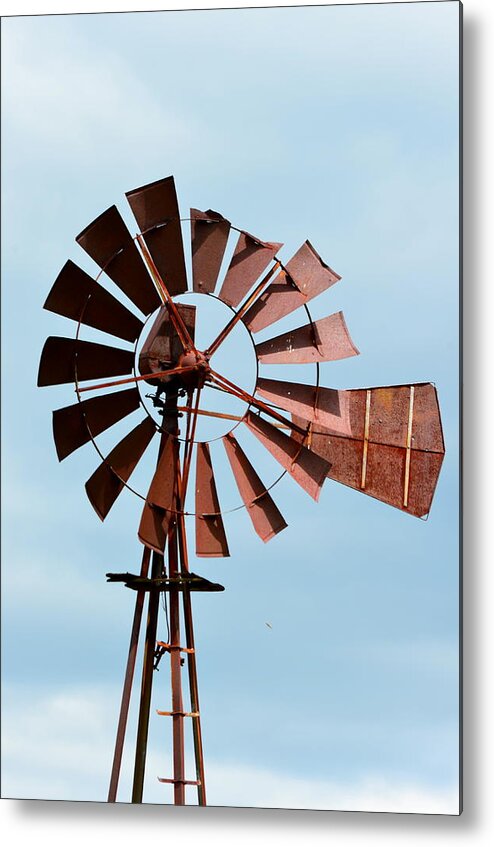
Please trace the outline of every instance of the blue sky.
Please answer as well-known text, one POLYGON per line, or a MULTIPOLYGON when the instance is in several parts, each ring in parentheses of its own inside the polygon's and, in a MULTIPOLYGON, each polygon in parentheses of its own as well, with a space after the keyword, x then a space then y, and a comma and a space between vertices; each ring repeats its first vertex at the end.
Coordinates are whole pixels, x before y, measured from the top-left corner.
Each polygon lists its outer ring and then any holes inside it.
MULTIPOLYGON (((316 318, 343 309, 360 357, 322 366, 322 383, 341 388, 431 380, 438 386, 447 451, 429 521, 421 522, 328 480, 317 505, 284 477, 275 494, 290 527, 264 547, 240 511, 227 519, 232 559, 195 562, 192 567, 227 586, 224 595, 199 596, 194 604, 209 795, 211 804, 454 812, 457 808, 458 664, 458 446, 458 195, 457 2, 390 5, 27 18, 2 21, 3 137, 2 249, 3 485, 3 600, 4 796, 105 799, 133 596, 104 582, 105 570, 137 569, 141 551, 135 532, 141 507, 133 496, 122 496, 104 526, 98 523, 82 486, 98 462, 90 444, 59 465, 51 438, 51 409, 71 403, 71 388, 35 389, 39 353, 47 334, 72 334, 69 323, 41 310, 47 292, 68 257, 93 274, 96 268, 74 242, 75 235, 101 211, 116 201, 133 232, 123 192, 173 172, 183 215, 190 206, 218 209, 238 226, 285 245, 281 255, 288 259, 306 238, 344 279, 313 305, 316 318)), ((170 727, 153 717, 146 795, 151 802, 172 799, 154 777, 169 775, 170 727)), ((154 681, 158 708, 168 702, 168 674, 164 665, 154 681)), ((263 477, 275 472, 265 456, 263 477)), ((122 782, 122 799, 128 798, 128 776, 122 782)))

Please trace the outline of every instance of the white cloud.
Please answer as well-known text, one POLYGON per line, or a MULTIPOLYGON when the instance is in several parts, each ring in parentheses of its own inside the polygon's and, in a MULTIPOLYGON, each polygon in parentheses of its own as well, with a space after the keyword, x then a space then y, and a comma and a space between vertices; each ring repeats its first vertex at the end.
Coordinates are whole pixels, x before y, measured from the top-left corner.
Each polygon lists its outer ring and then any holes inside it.
POLYGON ((318 779, 298 778, 265 769, 242 766, 238 767, 215 762, 208 769, 208 789, 209 801, 213 804, 303 809, 327 809, 347 811, 397 812, 431 814, 458 814, 458 794, 455 788, 426 787, 418 784, 388 781, 377 774, 371 774, 351 783, 343 784, 318 779))
MULTIPOLYGON (((37 701, 22 702, 22 690, 9 689, 5 697, 3 728, 3 796, 51 799, 105 800, 110 767, 114 733, 115 707, 119 693, 109 687, 94 688, 68 688, 51 693, 44 692, 37 701)), ((455 786, 424 785, 397 779, 392 781, 376 772, 362 775, 359 779, 342 783, 317 778, 313 779, 230 761, 208 760, 206 764, 208 801, 209 805, 273 808, 352 810, 432 814, 458 814, 458 793, 455 786)), ((168 774, 169 738, 157 745, 153 740, 148 754, 145 798, 147 802, 171 802, 171 790, 159 784, 155 777, 168 774)), ((124 757, 119 799, 128 800, 132 760, 130 745, 124 757)), ((189 789, 189 802, 195 803, 194 789, 189 789)))

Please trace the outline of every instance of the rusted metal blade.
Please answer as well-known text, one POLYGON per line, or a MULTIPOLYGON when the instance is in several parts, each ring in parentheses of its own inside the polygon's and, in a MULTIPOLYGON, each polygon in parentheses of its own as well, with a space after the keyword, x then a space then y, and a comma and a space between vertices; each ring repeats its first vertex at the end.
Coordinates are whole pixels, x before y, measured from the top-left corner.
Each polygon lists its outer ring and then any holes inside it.
POLYGON ((101 378, 109 376, 126 375, 131 373, 134 365, 134 351, 129 351, 101 344, 56 336, 50 336, 46 341, 42 352, 38 375, 38 386, 43 386, 75 382, 76 372, 78 381, 101 378))
POLYGON ((196 472, 196 503, 195 507, 196 517, 196 555, 203 557, 226 557, 230 556, 220 509, 212 465, 209 447, 208 443, 197 443, 196 472))
POLYGON ((110 394, 93 398, 53 411, 53 434, 58 457, 60 461, 77 449, 91 440, 91 436, 95 437, 134 411, 139 407, 139 393, 136 387, 110 394))
POLYGON ((142 234, 146 245, 160 275, 170 294, 175 295, 187 291, 187 282, 181 225, 174 178, 170 176, 127 192, 126 196, 142 234))
POLYGON ((244 322, 254 334, 289 314, 326 290, 341 278, 338 274, 325 264, 308 239, 301 247, 275 279, 244 316, 244 322))
POLYGON ((232 433, 228 433, 223 439, 224 446, 240 493, 256 532, 265 543, 287 526, 286 522, 271 496, 232 433))
POLYGON ((113 205, 94 220, 77 236, 76 241, 106 273, 136 306, 147 316, 160 305, 161 301, 137 248, 117 208, 113 205))
MULTIPOLYGON (((349 435, 314 423, 310 437, 310 449, 330 462, 329 477, 418 517, 422 517, 429 513, 444 454, 444 446, 439 407, 435 387, 429 383, 353 390, 339 393, 346 396, 349 413, 349 435)), ((304 419, 294 415, 294 423, 304 426, 304 419)), ((294 437, 297 441, 300 437, 295 431, 294 437)))
POLYGON ((138 532, 139 540, 147 547, 160 554, 164 551, 171 518, 171 513, 153 506, 147 500, 144 505, 138 532))
POLYGON ((249 412, 244 420, 249 428, 274 457, 288 472, 292 477, 314 500, 318 500, 322 486, 330 468, 329 462, 315 453, 310 451, 294 438, 283 433, 277 428, 257 415, 249 412))
POLYGON ((337 360, 360 354, 351 339, 342 312, 339 312, 268 340, 256 345, 256 351, 260 361, 267 364, 297 364, 337 360))
POLYGON ((280 243, 263 242, 246 232, 241 232, 230 264, 221 289, 219 293, 219 298, 229 305, 234 307, 238 306, 255 282, 273 259, 278 250, 284 245, 280 243))
POLYGON ((143 325, 142 321, 133 314, 101 286, 73 262, 68 260, 56 280, 44 305, 45 309, 131 342, 134 342, 141 332, 143 325))
POLYGON ((176 488, 177 484, 176 471, 179 447, 178 442, 175 438, 163 436, 162 447, 160 458, 148 492, 147 499, 149 503, 161 509, 169 511, 173 509, 176 498, 176 488))
POLYGON ((230 222, 222 217, 219 213, 209 210, 205 212, 195 209, 191 209, 192 268, 193 272, 193 290, 202 293, 210 293, 214 292, 228 239, 230 228, 230 222))
POLYGON ((304 419, 329 428, 334 432, 348 435, 352 435, 352 424, 351 415, 355 416, 355 411, 350 402, 351 392, 271 379, 259 378, 257 382, 257 391, 264 398, 275 405, 304 419))
POLYGON ((86 493, 93 507, 100 518, 104 520, 135 468, 151 441, 156 431, 156 427, 151 418, 147 417, 126 436, 122 439, 101 464, 86 483, 86 493))

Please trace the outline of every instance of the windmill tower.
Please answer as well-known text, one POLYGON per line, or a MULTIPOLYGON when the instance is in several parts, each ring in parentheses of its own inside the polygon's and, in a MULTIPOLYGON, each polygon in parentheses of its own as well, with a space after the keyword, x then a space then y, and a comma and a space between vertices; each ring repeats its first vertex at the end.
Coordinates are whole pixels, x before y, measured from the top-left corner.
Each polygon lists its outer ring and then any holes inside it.
POLYGON ((341 311, 313 321, 308 304, 340 280, 307 240, 286 264, 279 256, 283 244, 264 241, 234 226, 217 212, 192 209, 187 220, 180 217, 173 176, 126 193, 140 233, 133 239, 115 205, 101 214, 75 239, 101 269, 95 279, 68 260, 48 295, 44 308, 75 321, 75 337, 48 337, 42 352, 37 385, 75 384, 76 402, 53 412, 53 434, 60 461, 91 441, 102 460, 86 483, 87 496, 103 521, 125 487, 143 500, 138 535, 144 549, 139 573, 107 573, 109 582, 123 582, 136 596, 108 798, 116 799, 143 613, 147 603, 132 800, 142 803, 153 673, 164 656, 170 657, 171 707, 158 713, 172 722, 172 775, 158 778, 173 786, 175 804, 185 804, 187 786, 196 786, 199 805, 207 804, 191 595, 196 591, 222 591, 224 587, 192 572, 186 518, 194 518, 196 557, 225 557, 230 554, 214 469, 214 451, 223 450, 254 530, 265 543, 287 525, 266 484, 242 443, 242 432, 249 432, 307 494, 317 501, 325 479, 329 477, 419 518, 428 515, 444 454, 444 447, 436 389, 429 383, 345 390, 321 387, 319 364, 357 355, 341 311), (247 391, 233 375, 226 376, 215 363, 220 350, 239 325, 249 332, 258 365, 255 390, 247 391), (199 307, 182 302, 188 291, 221 301, 229 310, 229 320, 203 350, 195 342, 199 307), (315 385, 262 377, 258 366, 314 364, 315 385), (136 412, 140 421, 106 454, 99 445, 98 437, 136 412), (152 444, 155 450, 149 484, 142 494, 128 481, 152 444), (300 326, 257 343, 254 336, 293 313, 304 316, 300 326), (169 640, 157 640, 158 611, 162 594, 169 604, 169 640), (183 220, 191 221, 192 287, 188 283, 182 233, 183 220), (220 421, 226 430, 213 446, 200 432, 200 421, 220 421), (126 348, 81 339, 85 326, 116 337, 126 348), (196 773, 193 780, 185 767, 186 723, 191 722, 196 773), (130 309, 101 285, 100 276, 109 278, 133 305, 130 309), (214 407, 219 398, 243 403, 242 415, 214 407), (185 705, 183 674, 186 662, 189 705, 185 705))

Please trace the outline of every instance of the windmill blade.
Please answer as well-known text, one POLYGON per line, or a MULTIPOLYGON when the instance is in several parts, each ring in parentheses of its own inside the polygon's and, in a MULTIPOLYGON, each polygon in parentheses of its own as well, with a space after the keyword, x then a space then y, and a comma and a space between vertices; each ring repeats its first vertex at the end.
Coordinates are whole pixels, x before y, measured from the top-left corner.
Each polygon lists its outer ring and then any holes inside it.
POLYGON ((337 360, 360 354, 351 339, 342 312, 338 312, 327 317, 308 324, 258 344, 255 349, 259 360, 267 364, 299 364, 337 360))
POLYGON ((175 508, 177 488, 177 463, 179 447, 177 440, 169 435, 164 434, 161 453, 155 473, 153 477, 147 497, 147 501, 151 504, 163 510, 171 511, 175 508))
POLYGON ((196 555, 202 557, 226 557, 230 556, 223 523, 220 511, 220 507, 214 478, 209 447, 208 443, 197 443, 196 470, 196 504, 195 508, 196 516, 196 555))
POLYGON ((279 243, 263 242, 246 232, 242 231, 239 236, 238 241, 219 295, 220 299, 232 307, 238 306, 253 285, 272 260, 277 252, 283 245, 279 243))
POLYGON ((88 442, 97 435, 106 430, 138 408, 140 404, 139 393, 136 387, 78 402, 70 406, 55 410, 53 414, 53 433, 57 454, 60 461, 88 442))
POLYGON ((255 530, 264 543, 268 541, 287 526, 286 522, 271 496, 232 433, 229 433, 222 439, 239 491, 255 530))
POLYGON ((359 422, 359 413, 350 402, 351 392, 272 379, 258 378, 256 390, 263 398, 294 415, 328 428, 333 432, 351 436, 353 431, 352 427, 353 417, 359 422))
POLYGON ((329 463, 314 452, 310 451, 296 439, 283 433, 277 428, 259 416, 249 411, 244 420, 249 428, 274 457, 287 471, 298 484, 315 500, 319 499, 320 491, 330 467, 329 463))
POLYGON ((152 259, 171 296, 187 291, 187 279, 180 216, 174 180, 173 176, 170 176, 125 193, 152 259))
POLYGON ((192 264, 193 276, 193 288, 195 292, 204 293, 213 293, 215 288, 228 239, 231 224, 218 213, 211 210, 204 212, 192 208, 190 211, 191 219, 192 264))
POLYGON ((138 531, 139 540, 146 546, 158 553, 163 554, 167 538, 171 517, 170 513, 155 507, 146 501, 144 506, 138 531))
POLYGON ((113 205, 94 220, 76 238, 77 242, 105 272, 137 307, 143 314, 148 315, 160 305, 161 300, 147 271, 140 254, 117 208, 113 205))
POLYGON ((252 333, 256 333, 284 317, 305 304, 326 290, 342 278, 338 274, 325 264, 308 239, 295 254, 286 266, 247 312, 243 320, 252 333))
POLYGON ((50 336, 46 341, 42 352, 38 375, 38 386, 44 386, 75 382, 77 368, 77 380, 81 381, 111 376, 126 375, 132 372, 134 364, 134 352, 96 343, 62 337, 50 336))
POLYGON ((156 427, 151 418, 147 417, 126 436, 119 443, 110 453, 97 469, 86 483, 86 493, 91 503, 101 520, 105 519, 113 505, 151 441, 156 432, 156 427))
POLYGON ((44 308, 55 313, 131 342, 136 340, 142 329, 143 323, 100 285, 69 259, 65 265, 56 280, 44 304, 44 308))
MULTIPOLYGON (((341 435, 316 423, 310 436, 310 449, 330 462, 329 477, 420 518, 426 516, 430 509, 444 455, 444 446, 439 407, 435 387, 429 383, 353 390, 339 393, 348 395, 351 435, 341 435)), ((294 422, 304 426, 304 419, 294 416, 294 422)), ((300 437, 294 432, 294 437, 297 441, 300 437)))

